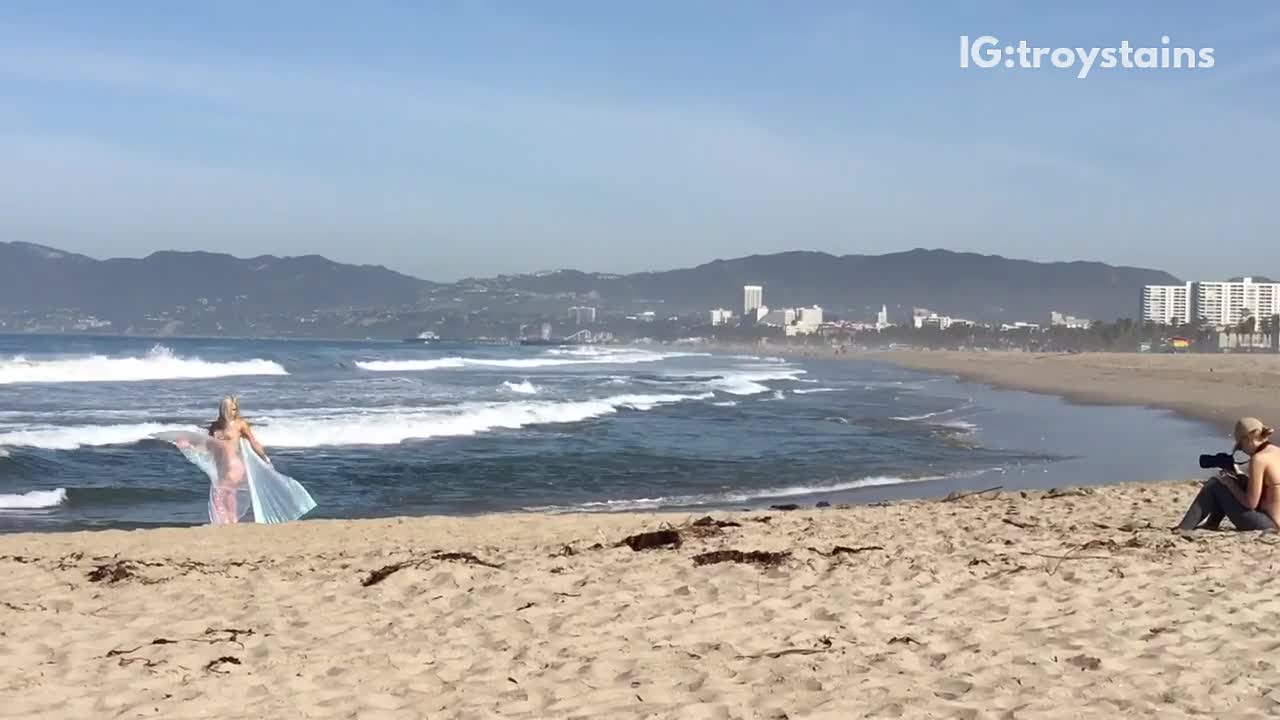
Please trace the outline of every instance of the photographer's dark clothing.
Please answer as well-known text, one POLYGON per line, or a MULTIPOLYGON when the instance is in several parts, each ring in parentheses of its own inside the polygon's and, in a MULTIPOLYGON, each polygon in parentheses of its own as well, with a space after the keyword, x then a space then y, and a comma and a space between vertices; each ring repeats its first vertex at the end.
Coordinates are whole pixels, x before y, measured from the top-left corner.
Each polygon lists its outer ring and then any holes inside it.
POLYGON ((1237 530, 1280 530, 1273 519, 1264 512, 1248 508, 1217 478, 1213 478, 1206 482, 1196 497, 1179 525, 1179 530, 1191 530, 1201 526, 1207 529, 1216 529, 1223 518, 1230 519, 1237 530))

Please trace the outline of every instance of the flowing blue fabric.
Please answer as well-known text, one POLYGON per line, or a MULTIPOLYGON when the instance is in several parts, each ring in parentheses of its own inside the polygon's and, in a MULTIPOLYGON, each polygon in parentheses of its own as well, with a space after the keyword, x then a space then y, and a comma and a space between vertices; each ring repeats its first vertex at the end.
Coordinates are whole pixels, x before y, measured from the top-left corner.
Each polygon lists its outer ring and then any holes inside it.
POLYGON ((224 442, 201 433, 185 431, 156 432, 152 437, 174 443, 189 460, 207 474, 211 482, 208 510, 211 524, 241 523, 252 509, 254 523, 281 523, 297 520, 316 507, 316 503, 302 485, 292 478, 277 471, 258 456, 245 438, 240 438, 237 447, 227 447, 224 442), (239 465, 243 465, 243 473, 238 473, 239 465))

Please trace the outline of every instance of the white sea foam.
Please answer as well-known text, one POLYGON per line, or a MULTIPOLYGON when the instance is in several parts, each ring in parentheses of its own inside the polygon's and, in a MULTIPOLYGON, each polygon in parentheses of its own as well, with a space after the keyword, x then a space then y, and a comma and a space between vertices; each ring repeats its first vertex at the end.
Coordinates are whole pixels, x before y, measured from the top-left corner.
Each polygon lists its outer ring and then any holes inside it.
POLYGON ((673 352, 661 353, 642 350, 608 350, 589 348, 553 349, 541 356, 526 358, 478 358, 456 357, 404 360, 364 360, 354 362, 355 366, 363 370, 381 372, 405 372, 467 367, 520 368, 534 368, 585 365, 620 365, 657 362, 670 358, 706 354, 673 352))
POLYGON ((156 432, 182 430, 199 432, 200 428, 190 425, 174 425, 155 423, 130 423, 128 424, 60 426, 38 426, 0 433, 0 446, 15 447, 31 447, 58 450, 70 450, 82 447, 130 444, 145 438, 156 432))
MULTIPOLYGON (((713 398, 713 392, 696 394, 633 394, 575 401, 524 400, 508 402, 470 403, 423 408, 389 407, 355 411, 345 408, 312 408, 303 413, 292 411, 273 415, 269 411, 253 418, 256 436, 268 447, 291 448, 358 445, 392 445, 408 440, 471 435, 498 429, 514 429, 537 425, 578 422, 617 413, 621 410, 646 411, 664 405, 713 398)), ((0 446, 24 446, 60 450, 82 447, 133 443, 147 438, 158 432, 177 430, 201 431, 195 426, 140 423, 97 426, 90 425, 34 428, 0 433, 0 446)))
POLYGON ((738 401, 734 400, 730 400, 726 401, 720 402, 714 402, 710 404, 721 407, 733 407, 739 405, 738 401))
POLYGON ((217 362, 175 355, 171 349, 158 344, 142 357, 111 357, 99 355, 72 356, 47 359, 31 359, 21 356, 16 356, 0 361, 0 384, 39 383, 123 382, 176 379, 194 379, 252 375, 288 375, 287 371, 278 363, 263 359, 217 362))
POLYGON ((542 389, 527 379, 525 379, 520 382, 516 383, 509 381, 504 381, 502 388, 508 391, 513 392, 518 394, 531 395, 537 394, 542 389))
POLYGON ((552 506, 523 508, 528 511, 541 512, 600 512, 646 510, 667 507, 700 506, 722 506, 758 500, 823 494, 876 486, 885 486, 944 479, 943 475, 909 478, 885 476, 875 476, 823 485, 805 485, 728 491, 717 493, 665 496, 649 498, 621 499, 583 503, 570 506, 552 506))
POLYGON ((820 388, 798 389, 793 390, 794 393, 802 395, 805 394, 839 392, 843 389, 839 388, 821 387, 820 388))
POLYGON ((962 420, 956 420, 938 423, 937 426, 951 429, 959 431, 965 434, 971 434, 979 428, 976 424, 962 420))
POLYGON ((771 388, 762 383, 772 381, 793 381, 806 372, 802 369, 779 369, 775 370, 746 370, 727 373, 720 377, 713 378, 707 381, 707 386, 715 390, 735 395, 743 396, 760 394, 770 392, 771 388))
POLYGON ((370 371, 387 372, 421 371, 448 368, 459 368, 465 365, 463 358, 453 357, 421 360, 388 360, 358 361, 354 363, 358 368, 370 371))
POLYGON ((0 510, 9 509, 39 509, 55 507, 65 503, 67 496, 67 492, 63 487, 46 491, 33 491, 17 494, 0 494, 0 510))
POLYGON ((899 416, 891 417, 892 420, 906 422, 913 422, 925 420, 947 414, 953 412, 955 409, 946 409, 939 411, 910 416, 899 416))

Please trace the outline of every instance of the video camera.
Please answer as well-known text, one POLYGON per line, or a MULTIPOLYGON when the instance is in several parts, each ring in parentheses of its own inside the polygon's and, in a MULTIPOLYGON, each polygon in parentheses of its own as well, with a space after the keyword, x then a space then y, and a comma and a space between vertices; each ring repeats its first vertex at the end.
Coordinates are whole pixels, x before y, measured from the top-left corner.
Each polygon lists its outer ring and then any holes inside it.
POLYGON ((1218 453, 1214 454, 1201 454, 1199 457, 1199 467, 1202 469, 1218 469, 1233 474, 1237 472, 1235 459, 1233 453, 1218 453))

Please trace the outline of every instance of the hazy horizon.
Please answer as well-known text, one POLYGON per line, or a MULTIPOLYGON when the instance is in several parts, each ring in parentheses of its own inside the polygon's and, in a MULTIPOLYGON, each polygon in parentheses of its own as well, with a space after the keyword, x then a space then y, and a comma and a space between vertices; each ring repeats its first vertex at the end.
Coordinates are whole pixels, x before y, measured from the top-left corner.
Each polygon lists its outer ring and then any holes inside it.
POLYGON ((96 257, 139 257, 164 249, 220 251, 238 256, 318 254, 342 262, 379 265, 434 281, 565 268, 620 274, 694 266, 715 259, 798 250, 874 255, 927 247, 1039 261, 1090 261, 1163 270, 1182 278, 1280 275, 1280 224, 1271 208, 1279 187, 1280 9, 1269 3, 1034 6, 990 2, 965 6, 816 2, 797 8, 763 2, 620 5, 459 1, 419 10, 378 3, 320 11, 301 2, 104 6, 88 2, 7 4, 0 12, 0 83, 9 102, 0 110, 0 148, 8 171, 0 181, 0 240, 31 242, 96 257), (1156 46, 1166 34, 1175 46, 1215 48, 1213 68, 1096 70, 1085 80, 1061 69, 960 68, 961 35, 1053 47, 1156 46))

